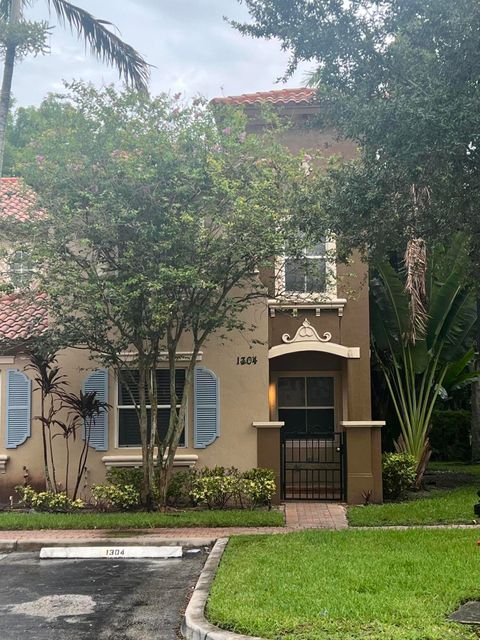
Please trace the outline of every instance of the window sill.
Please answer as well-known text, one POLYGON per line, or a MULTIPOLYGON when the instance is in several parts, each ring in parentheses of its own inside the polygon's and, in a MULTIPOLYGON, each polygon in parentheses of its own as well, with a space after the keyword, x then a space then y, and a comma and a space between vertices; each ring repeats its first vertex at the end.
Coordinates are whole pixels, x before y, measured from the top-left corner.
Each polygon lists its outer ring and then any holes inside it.
POLYGON ((337 310, 339 317, 343 316, 343 312, 344 308, 347 303, 347 299, 324 296, 323 299, 313 299, 309 297, 296 297, 288 298, 283 296, 278 298, 268 300, 268 305, 271 317, 275 317, 276 310, 292 310, 294 316, 298 316, 298 309, 303 310, 314 309, 317 316, 320 316, 322 310, 337 310))
MULTIPOLYGON (((114 455, 112 456, 103 456, 102 461, 107 468, 118 467, 142 467, 142 455, 114 455)), ((191 467, 195 466, 198 460, 198 455, 192 454, 176 454, 174 460, 173 467, 191 467)), ((155 462, 157 458, 155 454, 154 458, 155 462)))
POLYGON ((9 457, 8 455, 0 455, 0 473, 4 474, 5 472, 6 474, 6 468, 9 457))

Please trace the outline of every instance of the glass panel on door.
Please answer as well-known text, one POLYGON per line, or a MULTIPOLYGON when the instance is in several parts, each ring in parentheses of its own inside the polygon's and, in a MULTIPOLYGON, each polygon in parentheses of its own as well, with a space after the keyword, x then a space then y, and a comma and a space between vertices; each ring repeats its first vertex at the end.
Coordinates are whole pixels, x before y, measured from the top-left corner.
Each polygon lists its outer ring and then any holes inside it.
POLYGON ((335 399, 334 376, 283 376, 278 378, 277 386, 278 410, 278 417, 280 421, 284 421, 285 425, 282 431, 285 436, 332 435, 335 430, 335 399))

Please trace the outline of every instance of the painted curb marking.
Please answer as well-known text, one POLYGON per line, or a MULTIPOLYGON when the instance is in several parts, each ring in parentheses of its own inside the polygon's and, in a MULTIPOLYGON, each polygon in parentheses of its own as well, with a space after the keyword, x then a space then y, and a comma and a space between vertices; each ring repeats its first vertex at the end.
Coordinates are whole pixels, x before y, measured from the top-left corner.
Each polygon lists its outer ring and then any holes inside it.
POLYGON ((114 560, 127 559, 156 558, 166 559, 171 558, 181 558, 183 552, 181 546, 93 546, 87 547, 70 546, 68 547, 43 547, 40 551, 40 559, 116 559, 114 560))

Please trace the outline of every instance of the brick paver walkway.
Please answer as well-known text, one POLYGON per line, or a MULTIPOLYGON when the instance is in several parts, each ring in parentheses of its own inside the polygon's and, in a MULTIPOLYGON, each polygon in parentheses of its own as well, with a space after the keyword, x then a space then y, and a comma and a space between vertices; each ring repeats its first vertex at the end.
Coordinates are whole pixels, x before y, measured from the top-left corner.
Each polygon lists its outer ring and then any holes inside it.
POLYGON ((333 503, 297 502, 289 502, 285 504, 286 527, 257 527, 207 528, 160 528, 144 530, 48 530, 26 531, 0 531, 0 542, 41 543, 47 544, 52 542, 109 539, 111 545, 115 539, 119 542, 133 544, 143 541, 154 543, 154 539, 212 541, 218 538, 244 534, 279 534, 308 529, 328 529, 337 530, 348 527, 344 505, 333 503))
POLYGON ((346 528, 348 526, 345 507, 337 503, 325 503, 307 502, 286 502, 285 507, 286 519, 287 527, 295 529, 307 529, 311 528, 320 529, 330 529, 337 530, 346 528))

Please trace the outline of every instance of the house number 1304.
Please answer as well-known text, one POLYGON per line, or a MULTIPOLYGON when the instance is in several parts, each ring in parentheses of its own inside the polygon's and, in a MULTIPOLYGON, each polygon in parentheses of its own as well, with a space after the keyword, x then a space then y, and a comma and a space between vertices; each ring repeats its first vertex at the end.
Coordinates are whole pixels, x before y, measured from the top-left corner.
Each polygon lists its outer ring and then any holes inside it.
POLYGON ((237 365, 256 365, 257 363, 257 357, 255 356, 247 356, 249 357, 243 356, 238 356, 237 359, 237 365))

